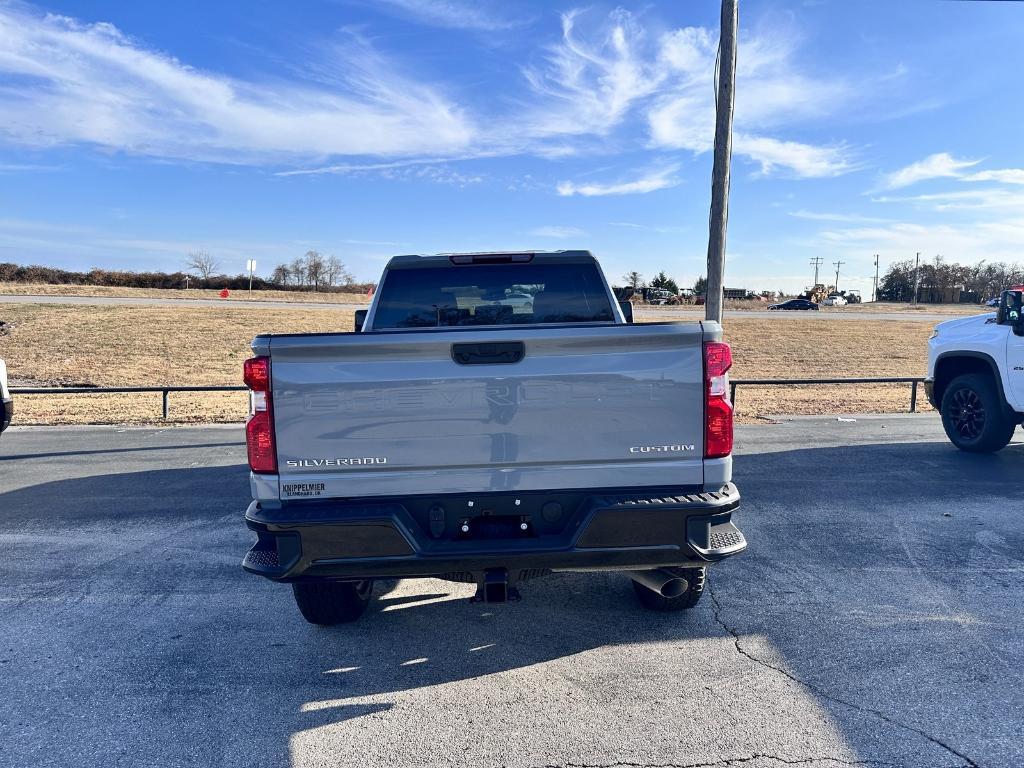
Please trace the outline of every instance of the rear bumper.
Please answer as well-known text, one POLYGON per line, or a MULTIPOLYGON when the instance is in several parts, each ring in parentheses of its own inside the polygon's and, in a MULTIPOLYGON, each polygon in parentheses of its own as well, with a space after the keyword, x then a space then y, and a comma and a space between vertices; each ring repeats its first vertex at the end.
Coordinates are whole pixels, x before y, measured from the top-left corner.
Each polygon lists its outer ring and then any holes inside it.
POLYGON ((0 432, 4 431, 10 424, 13 418, 14 408, 13 401, 11 398, 7 398, 0 401, 0 432))
MULTIPOLYGON (((636 489, 603 491, 584 498, 574 513, 568 515, 561 530, 553 531, 538 520, 537 530, 513 537, 485 538, 427 529, 413 512, 417 505, 399 500, 351 500, 322 503, 298 503, 271 509, 253 501, 246 513, 246 523, 259 539, 242 561, 245 570, 275 580, 440 577, 473 582, 483 570, 506 568, 512 580, 521 580, 553 571, 620 570, 708 565, 745 550, 747 541, 731 519, 741 500, 735 485, 728 483, 719 492, 698 492, 691 489, 636 489)), ((477 496, 477 505, 487 505, 487 499, 477 496)), ((436 504, 451 502, 442 496, 436 504)))

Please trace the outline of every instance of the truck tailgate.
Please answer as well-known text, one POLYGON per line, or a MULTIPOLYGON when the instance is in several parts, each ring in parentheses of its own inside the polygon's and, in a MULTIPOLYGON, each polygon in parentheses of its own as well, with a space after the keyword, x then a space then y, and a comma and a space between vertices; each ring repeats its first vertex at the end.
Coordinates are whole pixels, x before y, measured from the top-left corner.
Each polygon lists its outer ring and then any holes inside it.
POLYGON ((273 407, 281 499, 390 496, 497 491, 700 485, 703 481, 703 328, 699 322, 631 325, 571 326, 258 337, 253 349, 271 356, 273 407))

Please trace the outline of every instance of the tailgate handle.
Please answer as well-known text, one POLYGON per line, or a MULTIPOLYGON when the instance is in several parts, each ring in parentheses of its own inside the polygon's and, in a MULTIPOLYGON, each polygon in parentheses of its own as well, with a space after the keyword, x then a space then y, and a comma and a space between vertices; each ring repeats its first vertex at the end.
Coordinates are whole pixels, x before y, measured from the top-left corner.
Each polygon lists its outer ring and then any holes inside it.
POLYGON ((521 361, 525 354, 524 342, 493 342, 491 343, 463 343, 453 344, 451 349, 452 359, 457 363, 463 365, 502 364, 512 364, 521 361))

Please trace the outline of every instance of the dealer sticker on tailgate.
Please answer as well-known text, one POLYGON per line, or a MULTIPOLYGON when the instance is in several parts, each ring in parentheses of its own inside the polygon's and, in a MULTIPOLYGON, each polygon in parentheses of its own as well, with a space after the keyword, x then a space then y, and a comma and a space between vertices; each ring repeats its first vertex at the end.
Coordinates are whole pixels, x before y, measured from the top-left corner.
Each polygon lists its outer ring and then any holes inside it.
POLYGON ((312 482, 310 483, 294 483, 282 484, 281 489, 283 494, 289 497, 313 497, 322 495, 325 490, 326 484, 321 482, 312 482))

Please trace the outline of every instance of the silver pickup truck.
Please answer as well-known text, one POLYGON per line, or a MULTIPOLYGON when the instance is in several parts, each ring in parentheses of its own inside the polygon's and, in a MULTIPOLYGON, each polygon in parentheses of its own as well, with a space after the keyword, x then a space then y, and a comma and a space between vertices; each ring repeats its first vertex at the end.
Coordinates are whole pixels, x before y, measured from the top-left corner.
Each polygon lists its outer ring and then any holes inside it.
POLYGON ((632 324, 631 305, 617 304, 595 258, 585 250, 548 253, 495 253, 397 257, 389 261, 370 309, 357 312, 355 332, 257 336, 243 376, 251 392, 251 415, 246 427, 253 499, 244 516, 257 540, 242 562, 245 570, 292 586, 299 610, 310 623, 326 625, 357 619, 366 608, 375 579, 430 577, 477 584, 476 599, 495 603, 519 597, 518 584, 553 572, 614 570, 628 573, 642 605, 657 610, 689 609, 701 598, 708 565, 744 550, 747 541, 731 520, 741 498, 731 481, 733 429, 727 377, 732 355, 718 324, 706 322, 632 324))

